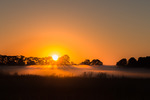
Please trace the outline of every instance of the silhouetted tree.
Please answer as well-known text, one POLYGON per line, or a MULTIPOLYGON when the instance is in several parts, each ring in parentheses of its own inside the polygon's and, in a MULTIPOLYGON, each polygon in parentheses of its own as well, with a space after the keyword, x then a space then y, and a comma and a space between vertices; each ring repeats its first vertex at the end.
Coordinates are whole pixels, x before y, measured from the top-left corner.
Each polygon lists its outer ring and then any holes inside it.
POLYGON ((139 57, 138 60, 138 66, 146 66, 146 57, 139 57))
POLYGON ((131 57, 128 61, 128 66, 133 66, 133 67, 137 66, 137 60, 133 57, 131 57))
POLYGON ((25 56, 22 56, 22 54, 19 60, 18 58, 18 65, 25 65, 25 56))
POLYGON ((140 66, 145 67, 149 67, 150 69, 150 57, 139 57, 138 60, 138 66, 139 66, 142 67, 140 66))
POLYGON ((140 57, 139 56, 138 61, 133 57, 131 57, 128 61, 126 65, 126 61, 127 60, 123 59, 116 63, 118 64, 115 64, 121 66, 121 65, 133 67, 145 67, 150 68, 150 56, 146 56, 148 57, 140 57))
POLYGON ((90 64, 91 65, 103 65, 103 63, 98 59, 93 59, 90 64))
POLYGON ((35 65, 37 64, 33 61, 29 60, 28 62, 27 60, 27 65, 35 65))
POLYGON ((91 63, 89 59, 84 60, 86 61, 81 62, 81 64, 86 65, 90 65, 90 63, 91 63))
POLYGON ((150 68, 150 56, 147 56, 146 59, 146 66, 150 68))
POLYGON ((118 61, 116 65, 121 66, 126 66, 127 64, 127 60, 128 59, 124 58, 122 59, 119 61, 118 61))
POLYGON ((70 63, 70 57, 67 55, 63 55, 65 56, 60 57, 57 62, 57 64, 65 65, 69 65, 70 63))

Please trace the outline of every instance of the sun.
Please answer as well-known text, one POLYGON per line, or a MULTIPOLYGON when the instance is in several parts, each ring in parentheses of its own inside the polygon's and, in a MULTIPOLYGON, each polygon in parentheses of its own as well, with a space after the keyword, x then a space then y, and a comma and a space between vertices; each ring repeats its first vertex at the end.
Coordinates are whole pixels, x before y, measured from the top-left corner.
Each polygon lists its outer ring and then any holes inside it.
POLYGON ((52 55, 52 59, 55 61, 59 60, 58 59, 58 55, 52 55))

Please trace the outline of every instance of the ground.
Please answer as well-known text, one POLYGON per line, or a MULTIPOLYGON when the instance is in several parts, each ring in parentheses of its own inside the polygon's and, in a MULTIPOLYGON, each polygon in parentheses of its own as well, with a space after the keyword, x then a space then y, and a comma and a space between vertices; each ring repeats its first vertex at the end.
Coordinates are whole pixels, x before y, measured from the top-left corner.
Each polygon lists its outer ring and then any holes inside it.
POLYGON ((150 79, 129 78, 121 77, 109 77, 105 74, 101 74, 96 77, 68 77, 62 78, 53 76, 41 77, 43 76, 25 75, 21 76, 15 75, 0 75, 0 90, 1 94, 0 99, 3 100, 146 100, 150 99, 149 90, 150 92, 150 79))

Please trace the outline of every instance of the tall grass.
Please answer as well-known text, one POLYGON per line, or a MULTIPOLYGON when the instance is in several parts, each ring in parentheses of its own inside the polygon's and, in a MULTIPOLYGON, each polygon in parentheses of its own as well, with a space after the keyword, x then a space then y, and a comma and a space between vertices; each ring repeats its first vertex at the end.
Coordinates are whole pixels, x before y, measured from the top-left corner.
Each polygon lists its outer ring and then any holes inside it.
POLYGON ((104 73, 100 73, 96 74, 92 73, 86 73, 86 72, 79 76, 60 77, 58 76, 53 75, 49 76, 27 75, 19 75, 16 73, 12 75, 2 72, 0 74, 0 100, 149 100, 150 98, 149 92, 150 90, 150 79, 148 78, 137 78, 119 77, 111 76, 104 73))

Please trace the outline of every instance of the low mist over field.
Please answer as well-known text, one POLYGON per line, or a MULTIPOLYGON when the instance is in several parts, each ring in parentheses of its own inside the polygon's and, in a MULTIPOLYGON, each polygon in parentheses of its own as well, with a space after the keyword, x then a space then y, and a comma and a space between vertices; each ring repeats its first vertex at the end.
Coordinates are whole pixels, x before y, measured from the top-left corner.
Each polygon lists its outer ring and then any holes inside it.
POLYGON ((85 73, 88 74, 92 73, 93 75, 99 73, 105 73, 109 75, 112 75, 122 77, 122 76, 129 77, 135 77, 139 78, 141 77, 150 78, 150 69, 140 68, 120 68, 116 66, 101 66, 97 65, 93 66, 85 65, 53 65, 33 65, 29 66, 0 66, 0 70, 4 72, 6 72, 12 74, 16 73, 20 75, 24 75, 29 74, 33 75, 48 76, 52 75, 57 76, 63 77, 66 76, 79 76, 85 74, 85 73))

